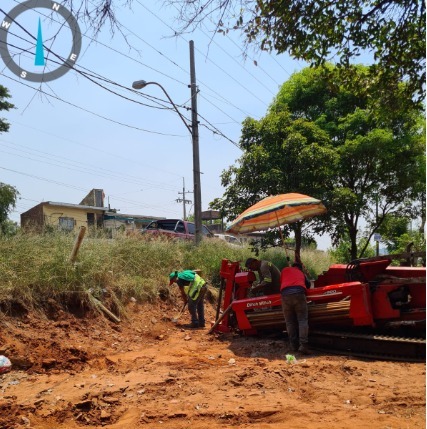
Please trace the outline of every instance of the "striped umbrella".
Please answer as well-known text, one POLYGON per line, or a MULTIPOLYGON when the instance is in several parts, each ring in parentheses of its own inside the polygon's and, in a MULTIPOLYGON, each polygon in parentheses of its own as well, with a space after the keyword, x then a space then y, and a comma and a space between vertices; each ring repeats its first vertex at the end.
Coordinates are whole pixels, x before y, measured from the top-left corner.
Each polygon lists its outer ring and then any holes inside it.
POLYGON ((322 214, 326 212, 326 208, 320 200, 302 194, 294 193, 289 193, 266 197, 243 212, 227 227, 227 231, 234 234, 245 233, 268 230, 268 229, 295 222, 318 215, 322 214))

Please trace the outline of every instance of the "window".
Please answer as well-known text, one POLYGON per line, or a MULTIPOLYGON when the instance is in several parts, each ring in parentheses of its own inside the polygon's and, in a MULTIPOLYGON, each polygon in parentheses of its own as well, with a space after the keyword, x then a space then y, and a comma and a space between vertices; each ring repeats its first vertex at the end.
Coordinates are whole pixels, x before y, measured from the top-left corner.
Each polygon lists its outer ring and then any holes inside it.
POLYGON ((157 225, 158 229, 161 229, 170 231, 174 231, 177 222, 174 220, 170 221, 157 221, 157 225))
POLYGON ((95 214, 93 213, 87 213, 87 223, 89 227, 95 225, 95 214))
POLYGON ((179 233, 185 233, 185 227, 183 223, 184 222, 178 222, 176 226, 176 227, 175 231, 179 233))
POLYGON ((66 217, 60 217, 59 220, 59 227, 61 230, 68 231, 73 231, 75 223, 74 218, 66 217))
POLYGON ((202 231, 203 235, 210 236, 213 234, 211 232, 206 226, 202 225, 202 231))
POLYGON ((188 229, 189 234, 193 234, 194 236, 195 232, 195 224, 193 223, 187 223, 188 229))
POLYGON ((149 224, 146 229, 151 230, 155 230, 159 229, 171 231, 174 231, 176 226, 177 222, 176 220, 166 220, 164 221, 160 220, 158 221, 154 221, 149 224))

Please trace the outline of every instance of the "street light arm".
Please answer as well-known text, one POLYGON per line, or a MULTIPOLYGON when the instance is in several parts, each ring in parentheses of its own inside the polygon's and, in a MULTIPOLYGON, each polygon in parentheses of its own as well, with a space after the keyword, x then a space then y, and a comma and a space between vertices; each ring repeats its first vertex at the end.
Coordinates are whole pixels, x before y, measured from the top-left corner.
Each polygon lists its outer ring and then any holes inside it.
POLYGON ((141 81, 138 81, 134 82, 133 87, 136 89, 141 89, 146 86, 151 85, 156 85, 161 88, 164 93, 167 97, 169 101, 172 105, 189 131, 192 136, 192 129, 190 128, 182 114, 179 111, 177 107, 163 86, 157 82, 153 81, 149 82, 141 81))

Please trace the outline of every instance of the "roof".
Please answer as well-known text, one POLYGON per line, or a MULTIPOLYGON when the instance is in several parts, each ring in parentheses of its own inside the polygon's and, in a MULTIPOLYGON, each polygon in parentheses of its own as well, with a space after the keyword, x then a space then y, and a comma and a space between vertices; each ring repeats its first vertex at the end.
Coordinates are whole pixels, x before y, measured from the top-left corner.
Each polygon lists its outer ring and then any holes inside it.
POLYGON ((48 205, 66 207, 85 210, 91 209, 90 210, 104 211, 108 211, 108 207, 87 206, 88 205, 73 204, 67 203, 55 202, 47 201, 40 204, 44 205, 48 205))
MULTIPOLYGON (((76 204, 72 204, 59 202, 45 201, 35 206, 35 207, 40 206, 48 206, 61 207, 65 207, 82 210, 89 210, 94 211, 103 212, 108 210, 108 207, 103 207, 89 206, 76 204)), ((27 211, 30 211, 34 209, 34 207, 33 206, 32 208, 27 211)), ((26 213, 21 213, 23 214, 27 213, 25 212, 26 213)))

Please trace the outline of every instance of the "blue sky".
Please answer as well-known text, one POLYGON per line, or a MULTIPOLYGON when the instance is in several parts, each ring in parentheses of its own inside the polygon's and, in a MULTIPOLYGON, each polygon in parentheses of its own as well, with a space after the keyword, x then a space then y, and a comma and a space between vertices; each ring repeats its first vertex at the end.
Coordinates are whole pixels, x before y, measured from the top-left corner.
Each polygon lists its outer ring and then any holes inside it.
MULTIPOLYGON (((135 0, 132 9, 124 8, 117 9, 118 20, 123 24, 122 31, 111 34, 109 27, 104 27, 96 40, 84 22, 79 21, 83 37, 81 54, 77 61, 78 69, 97 76, 96 84, 73 70, 61 78, 41 84, 21 80, 1 63, 0 83, 9 89, 15 109, 0 114, 11 124, 9 132, 0 134, 0 181, 15 186, 21 194, 16 211, 9 216, 17 222, 21 213, 43 201, 79 203, 92 188, 104 188, 107 204, 123 213, 182 218, 183 206, 175 201, 182 196, 183 178, 187 192, 193 189, 192 147, 190 134, 176 112, 164 108, 166 99, 160 88, 152 85, 138 91, 131 90, 132 82, 140 79, 159 82, 177 105, 190 107, 189 40, 194 40, 196 77, 199 90, 198 100, 202 205, 202 210, 207 210, 210 202, 223 194, 219 175, 242 155, 238 146, 242 121, 248 116, 258 119, 264 115, 280 86, 294 72, 301 70, 306 65, 287 56, 248 51, 248 58, 243 58, 243 43, 238 33, 212 36, 211 29, 205 28, 182 37, 173 37, 176 10, 162 7, 162 2, 135 0)), ((43 36, 53 51, 61 55, 68 52, 71 38, 70 32, 64 27, 55 40, 50 39, 57 33, 57 24, 46 13, 46 9, 37 9, 19 16, 24 27, 36 37, 39 16, 42 22, 43 36)), ((35 43, 18 27, 13 58, 33 71, 35 43), (28 53, 23 54, 20 48, 26 48, 28 53)), ((19 2, 12 0, 2 0, 1 9, 11 11, 19 2)), ((328 239, 319 240, 320 248, 327 248, 328 239)), ((188 213, 193 213, 192 204, 186 206, 188 213)), ((191 112, 180 110, 189 119, 191 112)), ((192 193, 185 197, 193 201, 192 193)))

